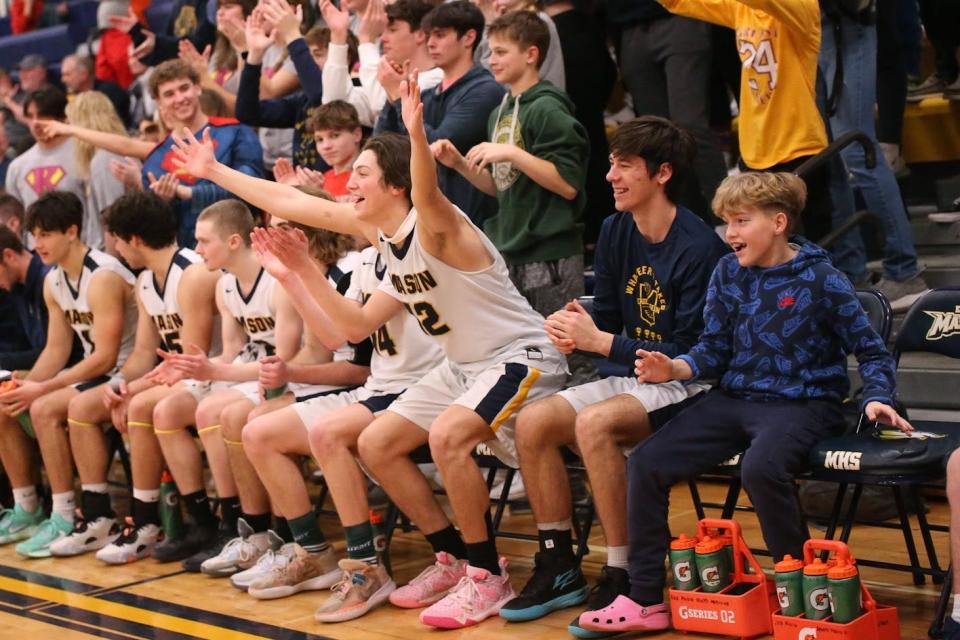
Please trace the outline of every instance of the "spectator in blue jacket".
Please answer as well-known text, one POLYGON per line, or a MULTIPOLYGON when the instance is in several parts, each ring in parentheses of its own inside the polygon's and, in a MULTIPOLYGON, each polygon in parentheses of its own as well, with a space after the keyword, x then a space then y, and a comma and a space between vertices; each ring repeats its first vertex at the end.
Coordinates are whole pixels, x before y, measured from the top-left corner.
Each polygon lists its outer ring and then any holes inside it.
POLYGON ((134 56, 141 60, 146 66, 154 66, 178 56, 180 39, 188 39, 198 51, 203 51, 207 45, 212 45, 216 39, 217 29, 208 7, 211 3, 216 6, 217 0, 175 0, 167 19, 161 30, 155 33, 144 27, 132 9, 129 9, 127 15, 110 16, 109 20, 112 27, 129 34, 135 47, 134 56))
MULTIPOLYGON (((443 72, 443 79, 439 85, 422 93, 423 114, 427 137, 430 143, 445 139, 451 141, 463 156, 473 147, 487 140, 486 124, 490 114, 499 104, 505 91, 487 70, 474 63, 474 54, 484 30, 484 17, 479 8, 467 0, 457 0, 436 7, 422 20, 422 28, 428 37, 427 46, 430 57, 443 72)), ((496 201, 478 190, 452 168, 439 166, 439 185, 442 192, 480 227, 485 217, 495 211, 496 201)), ((401 117, 400 100, 386 102, 373 133, 390 132, 406 133, 401 117)))
MULTIPOLYGON (((255 131, 233 119, 208 117, 200 109, 200 83, 196 71, 183 61, 175 58, 156 67, 150 79, 150 89, 161 111, 168 114, 178 135, 186 128, 199 138, 208 131, 213 140, 217 160, 253 177, 262 177, 264 173, 262 148, 255 131)), ((217 201, 232 197, 230 193, 210 181, 202 180, 175 168, 173 164, 172 138, 168 136, 144 158, 142 170, 144 186, 150 188, 161 197, 173 200, 178 218, 178 243, 185 248, 195 246, 194 230, 197 218, 202 210, 217 201)))

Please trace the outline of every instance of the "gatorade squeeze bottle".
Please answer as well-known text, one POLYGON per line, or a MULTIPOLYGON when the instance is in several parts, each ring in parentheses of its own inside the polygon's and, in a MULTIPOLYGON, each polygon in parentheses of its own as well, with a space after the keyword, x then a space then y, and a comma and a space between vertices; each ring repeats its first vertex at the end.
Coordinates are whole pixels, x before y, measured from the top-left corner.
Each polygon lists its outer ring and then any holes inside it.
POLYGON ((696 589, 700 584, 696 569, 696 561, 695 548, 698 542, 697 537, 689 538, 682 534, 671 542, 669 554, 674 580, 674 589, 688 591, 696 589))
POLYGON ((819 558, 815 558, 813 562, 804 566, 802 581, 803 588, 804 610, 807 618, 813 620, 820 620, 830 616, 830 609, 827 577, 828 565, 822 562, 819 558))
POLYGON ((179 539, 183 534, 184 529, 180 505, 180 498, 177 488, 169 471, 164 470, 161 477, 159 513, 164 535, 167 540, 179 539))
POLYGON ((788 554, 779 562, 775 564, 775 577, 776 593, 781 610, 780 615, 795 616, 804 613, 803 580, 803 561, 793 558, 788 554))
MULTIPOLYGON (((26 434, 33 439, 37 439, 28 410, 17 414, 16 419, 26 434)), ((11 378, 0 383, 0 392, 5 392, 13 390, 17 388, 17 382, 11 378)))
POLYGON ((373 542, 375 551, 378 553, 384 566, 389 566, 389 559, 385 525, 383 513, 376 510, 369 510, 369 517, 373 532, 373 542))
POLYGON ((734 563, 734 555, 733 538, 729 533, 723 534, 718 530, 715 537, 723 544, 723 548, 727 563, 728 571, 733 572, 735 564, 734 563))
POLYGON ((723 548, 723 544, 720 540, 706 536, 695 546, 696 562, 698 573, 703 591, 710 593, 719 592, 730 584, 730 575, 725 554, 723 548))
POLYGON ((284 394, 287 390, 287 385, 285 384, 279 387, 270 389, 264 389, 264 399, 269 400, 278 397, 284 394))
POLYGON ((860 616, 862 611, 860 580, 856 566, 842 558, 836 565, 828 570, 827 574, 830 603, 833 615, 833 622, 840 623, 848 623, 860 616))

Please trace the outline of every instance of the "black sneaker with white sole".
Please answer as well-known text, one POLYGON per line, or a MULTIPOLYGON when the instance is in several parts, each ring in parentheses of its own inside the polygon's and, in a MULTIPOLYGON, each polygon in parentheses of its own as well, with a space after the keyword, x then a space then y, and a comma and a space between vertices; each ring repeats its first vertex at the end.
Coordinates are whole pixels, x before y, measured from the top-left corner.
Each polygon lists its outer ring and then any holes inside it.
POLYGON ((535 554, 535 565, 533 574, 519 595, 501 608, 500 616, 509 621, 518 622, 534 620, 542 617, 558 609, 581 604, 586 600, 588 593, 587 585, 578 563, 574 557, 565 558, 542 551, 535 554))

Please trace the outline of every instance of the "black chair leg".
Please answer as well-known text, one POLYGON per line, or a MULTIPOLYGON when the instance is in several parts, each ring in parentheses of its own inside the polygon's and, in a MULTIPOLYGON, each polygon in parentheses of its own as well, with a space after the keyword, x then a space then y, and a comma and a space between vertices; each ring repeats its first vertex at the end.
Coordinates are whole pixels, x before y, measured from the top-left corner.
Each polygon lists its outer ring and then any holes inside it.
POLYGON ((742 485, 739 476, 735 476, 730 478, 728 489, 721 515, 721 519, 731 519, 735 513, 742 485))
MULTIPOLYGON (((894 494, 896 505, 899 515, 901 528, 908 553, 909 560, 912 567, 920 567, 919 559, 911 526, 910 527, 909 516, 907 512, 902 490, 901 486, 894 486, 892 489, 894 494)), ((925 583, 925 577, 923 573, 919 572, 913 572, 913 581, 915 585, 921 585, 925 583)))
POLYGON ((849 540, 856 517, 860 499, 862 495, 863 485, 856 483, 851 499, 846 518, 844 520, 843 527, 841 532, 840 541, 846 544, 849 540))
POLYGON ((589 499, 587 504, 580 507, 574 506, 574 516, 573 523, 577 539, 577 559, 581 559, 589 553, 588 541, 595 513, 595 507, 592 499, 589 499))
MULTIPOLYGON (((494 532, 499 532, 502 520, 508 501, 509 492, 516 474, 516 470, 512 468, 508 468, 505 475, 501 493, 497 500, 496 509, 492 520, 494 532)), ((495 473, 495 469, 490 470, 495 473)), ((490 483, 488 490, 492 485, 490 483)))
POLYGON ((951 564, 945 575, 944 582, 935 611, 933 620, 928 630, 928 635, 933 638, 940 638, 942 635, 943 622, 946 615, 952 590, 952 578, 953 568, 951 564))
POLYGON ((942 584, 944 577, 942 568, 940 567, 935 547, 932 538, 930 526, 927 520, 924 505, 918 485, 910 485, 910 490, 915 505, 917 505, 917 519, 930 567, 935 573, 932 574, 932 580, 934 584, 942 584))
POLYGON ((695 478, 691 478, 688 483, 691 496, 698 520, 703 520, 706 516, 695 478))

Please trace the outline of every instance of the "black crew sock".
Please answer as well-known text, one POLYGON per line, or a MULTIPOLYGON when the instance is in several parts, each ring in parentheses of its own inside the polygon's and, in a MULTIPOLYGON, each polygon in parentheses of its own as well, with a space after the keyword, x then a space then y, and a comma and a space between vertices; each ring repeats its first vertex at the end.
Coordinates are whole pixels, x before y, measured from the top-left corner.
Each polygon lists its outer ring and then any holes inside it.
POLYGON ((270 513, 254 515, 244 513, 242 516, 247 523, 253 529, 254 533, 266 532, 270 527, 271 523, 271 515, 270 513))
POLYGON ((500 575, 499 559, 494 539, 490 539, 476 543, 466 543, 467 557, 470 566, 487 570, 494 575, 500 575))
POLYGON ((288 523, 287 519, 281 516, 275 516, 275 524, 274 531, 281 539, 285 543, 289 543, 294 541, 293 534, 288 523))
POLYGON ((435 553, 444 552, 448 553, 458 559, 467 559, 467 549, 459 533, 452 524, 447 527, 439 531, 424 536, 431 545, 435 553))
POLYGON ((554 529, 538 530, 539 547, 540 551, 555 557, 565 559, 573 559, 572 540, 572 531, 569 529, 562 530, 554 529))
POLYGON ((666 602, 665 601, 663 596, 657 597, 650 593, 635 589, 631 589, 629 596, 631 600, 632 600, 642 607, 647 607, 659 604, 666 602))
POLYGON ((159 515, 159 502, 145 502, 134 498, 132 505, 132 514, 134 523, 137 528, 152 524, 157 526, 161 526, 159 515))
POLYGON ((237 528, 237 521, 242 514, 239 497, 235 496, 230 497, 223 497, 219 499, 221 523, 221 527, 228 531, 235 532, 237 528))
POLYGON ((216 528, 218 525, 218 520, 211 510, 209 500, 205 490, 202 489, 194 493, 183 495, 182 499, 189 514, 194 520, 199 527, 210 528, 216 528))
POLYGON ((83 519, 87 522, 93 522, 99 518, 104 517, 116 517, 111 507, 109 494, 89 491, 82 491, 81 500, 83 519))

